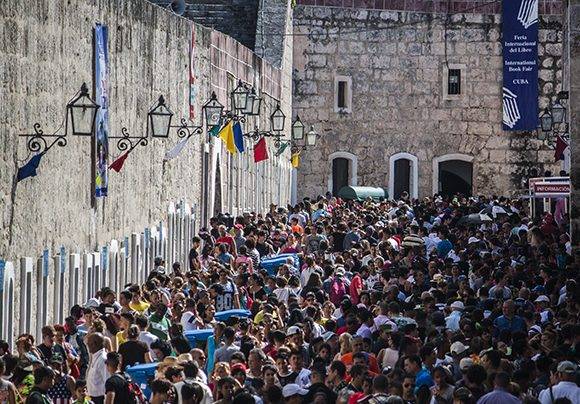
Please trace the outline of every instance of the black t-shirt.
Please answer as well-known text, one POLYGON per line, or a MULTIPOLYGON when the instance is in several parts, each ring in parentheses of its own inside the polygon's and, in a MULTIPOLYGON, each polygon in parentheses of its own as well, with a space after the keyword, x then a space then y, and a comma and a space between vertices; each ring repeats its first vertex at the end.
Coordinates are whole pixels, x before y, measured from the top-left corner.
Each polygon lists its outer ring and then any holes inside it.
POLYGON ((279 374, 278 373, 278 378, 282 387, 283 387, 288 384, 295 383, 297 376, 298 378, 299 373, 297 372, 292 372, 287 375, 283 376, 279 374))
POLYGON ((38 349, 41 353, 44 361, 48 364, 54 354, 59 354, 63 360, 67 358, 65 350, 59 345, 56 345, 56 344, 51 347, 45 345, 45 344, 41 344, 37 346, 38 349))
POLYGON ((123 370, 128 366, 132 366, 137 363, 144 364, 145 362, 145 355, 148 351, 148 347, 144 342, 138 341, 132 341, 130 340, 120 345, 118 351, 122 358, 121 367, 123 370))
POLYGON ((106 380, 105 387, 106 393, 111 392, 116 393, 112 404, 126 404, 134 402, 131 397, 129 392, 128 383, 123 375, 117 373, 114 374, 106 380))
POLYGON ((264 257, 270 254, 270 244, 266 243, 260 244, 262 243, 257 243, 256 246, 256 250, 259 252, 260 256, 260 257, 264 257))
POLYGON ((189 260, 189 266, 190 270, 194 270, 195 269, 192 264, 192 261, 194 261, 199 258, 199 254, 195 248, 192 248, 189 252, 189 256, 188 254, 189 260))
POLYGON ((343 246, 346 233, 337 231, 337 232, 332 233, 333 243, 333 251, 336 252, 340 252, 344 251, 344 247, 343 246))

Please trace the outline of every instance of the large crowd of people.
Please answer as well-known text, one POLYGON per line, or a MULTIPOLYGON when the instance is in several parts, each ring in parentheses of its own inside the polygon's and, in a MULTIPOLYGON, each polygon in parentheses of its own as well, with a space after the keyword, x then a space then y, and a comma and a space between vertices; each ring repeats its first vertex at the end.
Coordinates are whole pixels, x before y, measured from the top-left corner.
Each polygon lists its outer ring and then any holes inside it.
POLYGON ((145 284, 128 284, 121 292, 105 288, 82 306, 73 306, 63 324, 44 325, 40 342, 27 333, 18 337, 14 347, 0 340, 0 403, 60 404, 199 403, 327 403, 366 404, 395 403, 501 404, 506 403, 579 404, 580 289, 577 285, 580 257, 572 250, 566 213, 531 216, 524 202, 497 197, 441 197, 410 200, 406 194, 398 201, 344 201, 327 194, 286 208, 273 206, 267 214, 248 213, 238 217, 218 216, 193 239, 187 262, 166 263, 159 256, 145 284), (126 370, 145 363, 157 363, 147 383, 136 382, 126 370), (200 342, 193 348, 186 335, 191 330, 211 330, 216 349, 200 342), (239 314, 216 320, 216 313, 238 309, 239 314), (275 267, 265 264, 273 257, 283 257, 275 267))

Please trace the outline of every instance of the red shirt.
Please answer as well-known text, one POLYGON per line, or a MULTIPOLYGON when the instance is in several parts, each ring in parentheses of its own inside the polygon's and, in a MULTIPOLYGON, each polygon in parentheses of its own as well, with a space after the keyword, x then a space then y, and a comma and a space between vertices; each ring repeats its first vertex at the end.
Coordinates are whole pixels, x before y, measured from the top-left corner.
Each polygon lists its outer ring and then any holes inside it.
POLYGON ((363 282, 361 276, 357 273, 352 279, 349 288, 349 293, 352 301, 355 306, 359 303, 360 290, 361 292, 363 288, 363 282))
POLYGON ((224 243, 229 245, 229 253, 235 256, 237 255, 237 253, 234 238, 228 235, 225 235, 225 236, 218 238, 216 241, 217 244, 221 244, 224 243))

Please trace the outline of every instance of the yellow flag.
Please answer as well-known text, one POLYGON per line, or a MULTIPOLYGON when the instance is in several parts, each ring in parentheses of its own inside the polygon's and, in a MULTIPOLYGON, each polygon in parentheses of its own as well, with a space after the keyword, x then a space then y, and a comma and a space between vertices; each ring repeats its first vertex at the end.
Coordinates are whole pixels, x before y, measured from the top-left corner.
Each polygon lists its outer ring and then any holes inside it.
POLYGON ((218 137, 222 139, 226 145, 226 149, 232 154, 236 154, 237 150, 234 139, 233 128, 233 121, 231 120, 219 131, 218 137))
POLYGON ((300 164, 300 154, 299 152, 297 153, 292 154, 291 159, 291 164, 293 168, 298 168, 300 164))

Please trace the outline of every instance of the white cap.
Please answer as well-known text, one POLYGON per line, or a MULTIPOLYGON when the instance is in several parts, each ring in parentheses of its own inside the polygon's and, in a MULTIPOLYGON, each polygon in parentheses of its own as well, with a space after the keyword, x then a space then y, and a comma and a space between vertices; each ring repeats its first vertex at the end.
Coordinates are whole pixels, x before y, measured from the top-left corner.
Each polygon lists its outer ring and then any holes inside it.
POLYGON ((468 240, 468 244, 477 243, 480 241, 478 238, 471 236, 468 240))
POLYGON ((292 384, 288 384, 283 387, 282 392, 284 398, 288 398, 298 394, 301 395, 306 395, 309 391, 303 388, 302 388, 297 384, 296 384, 290 383, 292 384))
POLYGON ((455 301, 449 306, 453 309, 464 310, 465 308, 464 303, 460 301, 455 301))
POLYGON ((96 298, 93 297, 88 300, 85 306, 89 308, 95 308, 99 307, 100 303, 100 301, 96 298))
POLYGON ((300 333, 301 331, 300 327, 296 326, 292 326, 287 329, 286 336, 291 336, 300 333))
POLYGON ((469 347, 469 346, 464 345, 462 342, 458 341, 457 341, 450 345, 450 351, 452 354, 459 355, 463 353, 470 348, 469 347))
POLYGON ((541 302, 545 302, 549 303, 550 301, 549 297, 545 295, 540 295, 535 301, 536 303, 541 302))

